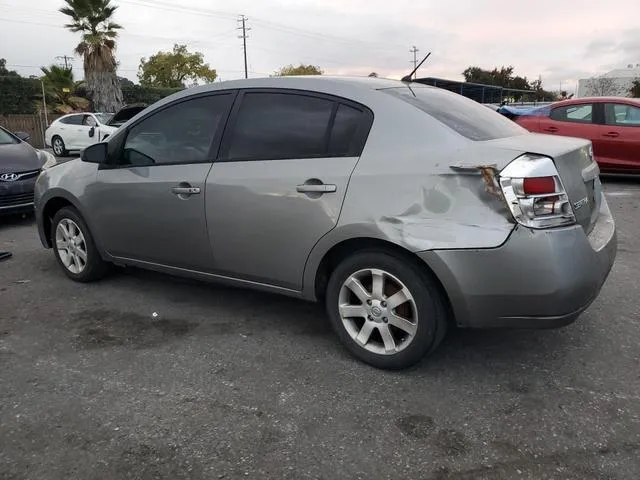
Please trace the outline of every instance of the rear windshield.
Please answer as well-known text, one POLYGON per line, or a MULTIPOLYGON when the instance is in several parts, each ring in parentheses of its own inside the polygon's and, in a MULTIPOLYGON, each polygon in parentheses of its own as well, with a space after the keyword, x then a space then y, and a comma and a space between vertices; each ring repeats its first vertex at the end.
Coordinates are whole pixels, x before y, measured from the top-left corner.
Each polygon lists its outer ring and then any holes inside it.
POLYGON ((401 99, 425 112, 466 138, 476 141, 482 141, 508 137, 524 134, 528 132, 511 120, 500 114, 475 101, 455 93, 432 87, 418 87, 413 86, 383 89, 381 91, 401 99))

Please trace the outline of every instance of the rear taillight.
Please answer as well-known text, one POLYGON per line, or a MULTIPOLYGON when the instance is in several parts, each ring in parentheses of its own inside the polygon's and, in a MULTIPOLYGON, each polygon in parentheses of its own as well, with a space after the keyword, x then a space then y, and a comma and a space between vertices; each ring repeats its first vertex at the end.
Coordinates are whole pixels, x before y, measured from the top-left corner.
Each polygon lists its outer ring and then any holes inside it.
POLYGON ((506 201, 516 221, 530 228, 546 228, 572 224, 576 222, 568 197, 552 159, 544 156, 526 154, 517 158, 501 171, 499 175, 499 181, 506 201))

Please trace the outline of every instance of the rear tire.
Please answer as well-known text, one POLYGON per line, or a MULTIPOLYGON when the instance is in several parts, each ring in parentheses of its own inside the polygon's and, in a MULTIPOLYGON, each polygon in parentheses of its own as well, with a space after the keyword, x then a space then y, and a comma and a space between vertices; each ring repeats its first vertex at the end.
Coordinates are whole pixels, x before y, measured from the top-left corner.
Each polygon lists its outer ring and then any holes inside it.
POLYGON ((55 257, 67 276, 76 282, 89 282, 101 279, 110 270, 110 265, 102 259, 88 228, 78 211, 72 207, 62 207, 54 216, 52 224, 51 237, 55 257))
POLYGON ((412 366, 437 347, 443 338, 447 327, 447 312, 443 298, 436 282, 429 274, 402 257, 386 251, 371 250, 357 253, 345 259, 332 273, 327 287, 326 308, 333 328, 344 345, 355 357, 378 368, 389 369, 402 369, 412 366))
POLYGON ((55 157, 65 157, 68 155, 68 151, 66 149, 65 143, 61 137, 56 135, 52 139, 52 147, 55 157))

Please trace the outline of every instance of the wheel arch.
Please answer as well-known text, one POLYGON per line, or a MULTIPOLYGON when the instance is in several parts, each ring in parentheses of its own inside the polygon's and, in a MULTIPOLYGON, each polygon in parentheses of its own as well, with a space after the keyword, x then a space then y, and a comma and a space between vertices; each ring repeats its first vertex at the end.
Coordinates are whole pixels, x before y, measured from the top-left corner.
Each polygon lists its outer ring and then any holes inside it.
POLYGON ((434 280, 445 304, 448 319, 453 322, 453 310, 451 300, 443 283, 429 265, 414 253, 399 245, 384 239, 368 237, 357 237, 343 240, 335 244, 324 253, 310 277, 312 280, 304 292, 305 296, 314 300, 320 300, 324 298, 329 278, 337 266, 346 258, 354 253, 369 250, 376 250, 388 253, 403 259, 434 280))
POLYGON ((48 192, 47 197, 41 201, 42 206, 37 212, 39 227, 41 234, 41 239, 47 248, 52 248, 51 236, 52 222, 56 212, 65 207, 70 206, 77 210, 86 224, 90 231, 95 244, 102 257, 105 257, 99 240, 95 236, 95 231, 90 221, 77 199, 64 190, 58 189, 53 189, 48 192))

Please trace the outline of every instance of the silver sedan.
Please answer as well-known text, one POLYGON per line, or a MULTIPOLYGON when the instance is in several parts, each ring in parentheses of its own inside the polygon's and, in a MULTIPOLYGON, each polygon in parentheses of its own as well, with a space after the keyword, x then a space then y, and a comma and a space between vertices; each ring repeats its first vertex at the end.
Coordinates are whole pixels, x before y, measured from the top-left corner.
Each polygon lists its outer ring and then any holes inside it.
POLYGON ((380 368, 407 368, 435 349, 450 325, 468 328, 510 327, 547 328, 569 324, 596 298, 612 267, 616 252, 615 226, 601 187, 589 141, 531 134, 499 114, 462 96, 432 87, 375 78, 285 77, 235 81, 188 89, 143 110, 108 139, 85 150, 82 157, 42 172, 36 183, 36 211, 42 244, 52 249, 66 276, 79 282, 102 278, 112 264, 134 266, 205 280, 259 289, 325 303, 330 321, 342 342, 358 358, 380 368))

